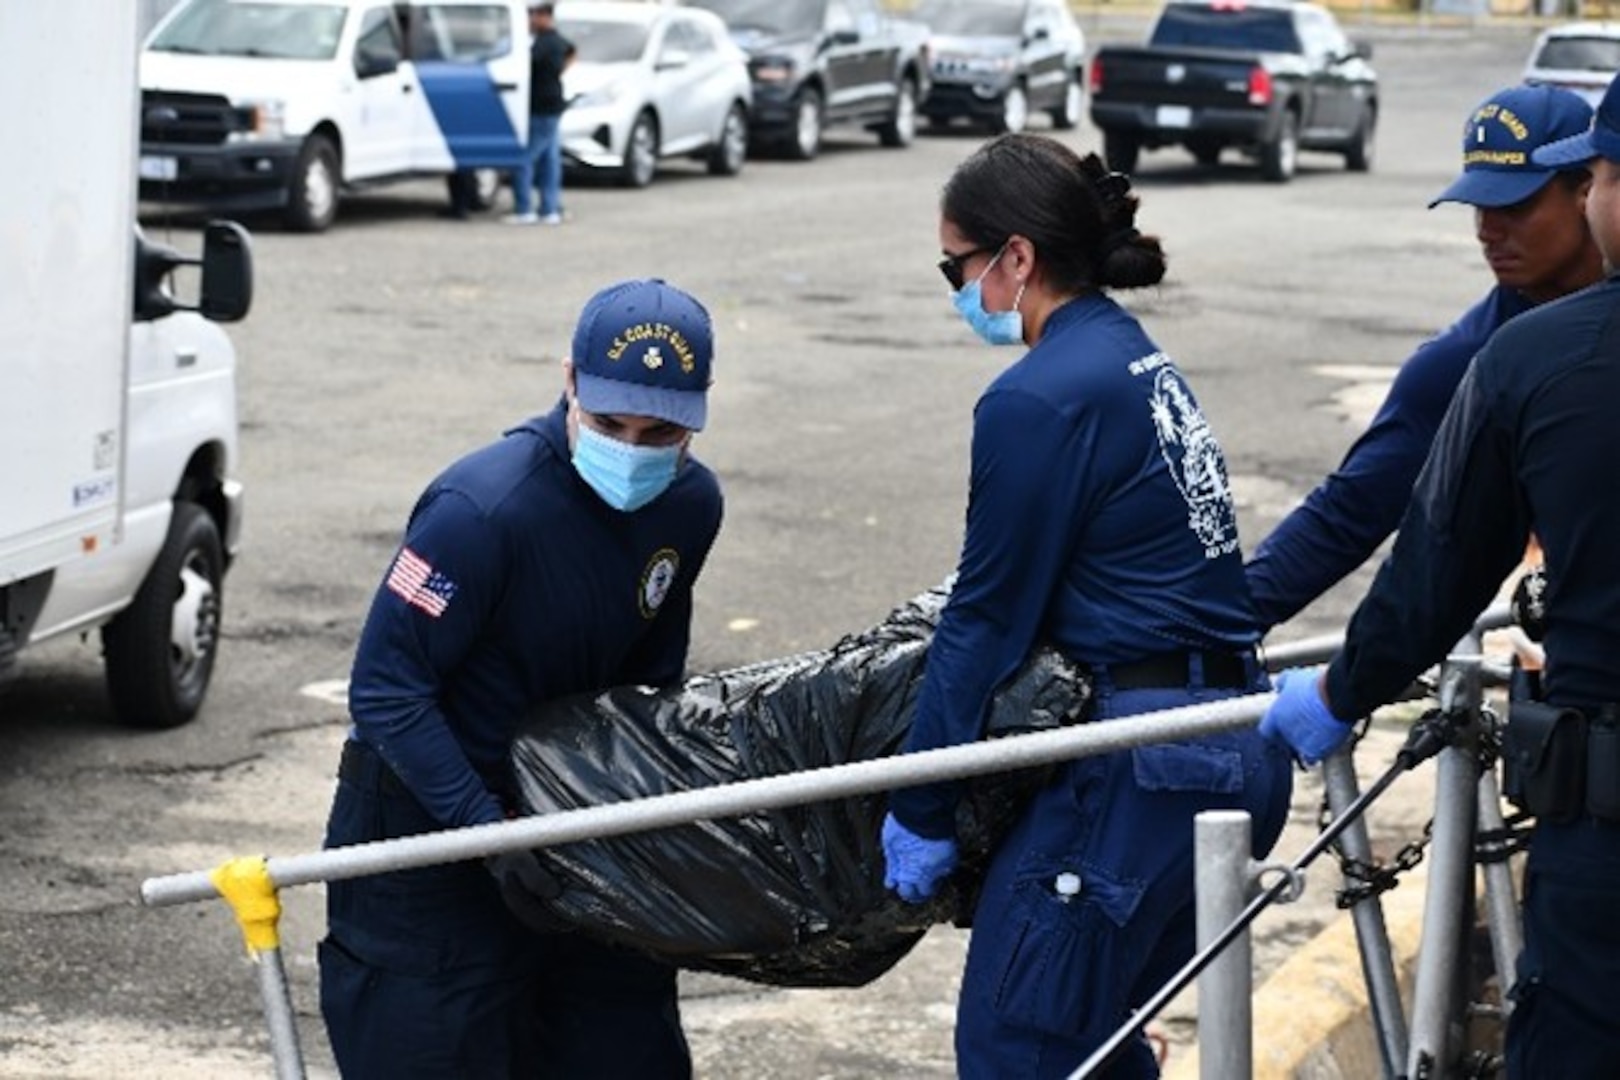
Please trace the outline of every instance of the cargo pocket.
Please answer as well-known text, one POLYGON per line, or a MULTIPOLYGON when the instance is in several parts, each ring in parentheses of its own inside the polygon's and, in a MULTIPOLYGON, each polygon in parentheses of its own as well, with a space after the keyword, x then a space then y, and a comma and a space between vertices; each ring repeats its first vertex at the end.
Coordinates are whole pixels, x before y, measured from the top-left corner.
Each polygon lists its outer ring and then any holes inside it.
POLYGON ((1127 953, 1122 932, 1140 902, 1145 887, 1142 883, 1115 879, 1086 864, 1080 864, 1080 894, 1066 899, 1053 892, 1052 881, 1063 868, 1055 866, 1019 884, 1017 898, 1011 909, 1004 966, 997 979, 994 1005, 997 1015, 1008 1025, 1057 1036, 1076 1037, 1087 1027, 1122 1016, 1133 963, 1127 953))
POLYGON ((1138 787, 1146 791, 1191 791, 1230 794, 1242 792, 1244 785, 1245 766, 1242 751, 1227 747, 1191 744, 1157 744, 1132 749, 1134 779, 1138 787))

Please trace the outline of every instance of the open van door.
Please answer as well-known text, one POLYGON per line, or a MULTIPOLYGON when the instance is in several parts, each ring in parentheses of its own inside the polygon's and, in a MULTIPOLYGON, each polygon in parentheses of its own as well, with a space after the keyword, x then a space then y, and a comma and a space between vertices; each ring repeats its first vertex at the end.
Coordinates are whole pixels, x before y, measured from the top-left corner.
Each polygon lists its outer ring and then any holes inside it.
POLYGON ((415 0, 398 6, 407 32, 407 54, 415 69, 431 115, 423 117, 435 130, 416 140, 414 167, 421 171, 481 168, 513 169, 520 164, 527 139, 529 91, 528 23, 525 4, 517 0, 415 0))

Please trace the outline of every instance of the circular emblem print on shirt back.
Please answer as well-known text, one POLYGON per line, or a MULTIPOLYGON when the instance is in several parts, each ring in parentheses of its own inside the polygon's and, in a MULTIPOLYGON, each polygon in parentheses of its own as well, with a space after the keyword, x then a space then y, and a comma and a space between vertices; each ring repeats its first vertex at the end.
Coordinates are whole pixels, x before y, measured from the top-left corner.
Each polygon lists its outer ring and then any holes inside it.
POLYGON ((655 617, 661 608, 675 580, 679 566, 679 555, 673 548, 663 548, 654 553, 641 575, 639 598, 641 614, 648 619, 655 617))
POLYGON ((1236 549, 1238 541, 1234 506, 1222 453, 1206 420, 1186 384, 1174 369, 1167 366, 1157 369, 1150 403, 1162 454, 1188 508, 1188 524, 1204 546, 1206 558, 1217 558, 1236 549))

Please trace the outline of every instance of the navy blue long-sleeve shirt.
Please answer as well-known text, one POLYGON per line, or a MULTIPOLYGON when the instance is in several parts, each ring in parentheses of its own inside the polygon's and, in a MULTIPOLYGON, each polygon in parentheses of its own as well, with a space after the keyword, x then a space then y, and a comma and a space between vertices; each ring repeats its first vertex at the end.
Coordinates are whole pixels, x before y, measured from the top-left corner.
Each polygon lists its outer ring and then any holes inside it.
POLYGON ((1423 344, 1400 368, 1374 421, 1352 446, 1339 466, 1262 541, 1245 570, 1262 632, 1286 621, 1368 560, 1398 525, 1448 406, 1472 358, 1496 329, 1533 305, 1516 291, 1497 286, 1447 330, 1423 344))
POLYGON ((1521 557, 1532 529, 1542 547, 1547 571, 1544 694, 1552 704, 1580 707, 1620 701, 1620 494, 1613 473, 1620 456, 1620 426, 1613 418, 1620 395, 1620 280, 1613 279, 1537 308, 1507 323, 1479 354, 1453 399, 1401 525, 1392 551, 1348 626, 1344 648, 1329 667, 1325 684, 1330 707, 1340 717, 1358 717, 1395 698, 1422 670, 1443 656, 1468 629, 1521 557))
POLYGON ((427 488, 411 514, 404 540, 374 600, 356 652, 349 690, 356 736, 373 746, 434 818, 449 828, 499 819, 511 736, 531 706, 559 696, 630 684, 667 685, 682 678, 688 648, 693 586, 720 527, 723 500, 714 475, 689 457, 670 488, 647 506, 628 514, 607 506, 573 470, 568 447, 563 404, 514 429, 498 441, 455 462, 427 488))
MULTIPOLYGON (((1183 377, 1126 310, 1103 295, 1072 300, 1051 314, 1038 344, 993 382, 975 407, 966 531, 955 583, 935 633, 905 750, 916 751, 977 740, 991 696, 1042 640, 1087 664, 1118 664, 1179 648, 1244 649, 1256 639, 1244 581, 1233 505, 1222 452, 1183 377)), ((951 836, 958 785, 944 784, 894 791, 890 805, 900 822, 923 836, 951 836)))

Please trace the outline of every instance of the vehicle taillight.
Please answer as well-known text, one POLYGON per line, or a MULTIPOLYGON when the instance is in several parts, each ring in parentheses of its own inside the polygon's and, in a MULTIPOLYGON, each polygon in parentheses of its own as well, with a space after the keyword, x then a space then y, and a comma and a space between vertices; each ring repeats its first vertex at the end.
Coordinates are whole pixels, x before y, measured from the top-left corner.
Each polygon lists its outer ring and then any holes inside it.
POLYGON ((1272 79, 1268 71, 1260 67, 1254 67, 1249 71, 1247 97, 1250 104, 1259 106, 1269 104, 1273 96, 1273 84, 1272 79))
POLYGON ((1100 92, 1104 83, 1103 66, 1100 58, 1094 58, 1089 71, 1089 91, 1094 96, 1100 92))

